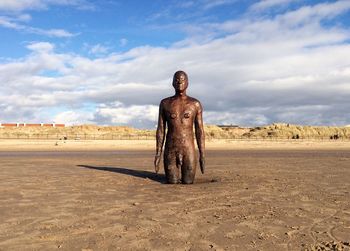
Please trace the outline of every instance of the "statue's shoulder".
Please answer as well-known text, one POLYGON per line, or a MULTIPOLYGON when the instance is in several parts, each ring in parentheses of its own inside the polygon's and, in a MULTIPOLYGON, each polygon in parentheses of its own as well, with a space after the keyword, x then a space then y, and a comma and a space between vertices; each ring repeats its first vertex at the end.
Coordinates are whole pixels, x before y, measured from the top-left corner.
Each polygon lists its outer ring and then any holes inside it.
POLYGON ((195 98, 188 96, 190 103, 194 105, 199 108, 201 108, 201 104, 199 100, 195 98))
POLYGON ((165 105, 169 103, 173 98, 173 96, 169 97, 168 97, 161 100, 160 105, 165 105))

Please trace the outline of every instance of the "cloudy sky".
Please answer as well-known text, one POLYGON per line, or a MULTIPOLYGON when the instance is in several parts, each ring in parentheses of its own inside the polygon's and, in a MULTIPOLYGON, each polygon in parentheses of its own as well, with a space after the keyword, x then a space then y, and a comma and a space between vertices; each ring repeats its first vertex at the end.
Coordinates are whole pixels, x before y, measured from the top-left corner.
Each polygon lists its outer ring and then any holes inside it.
POLYGON ((51 122, 71 124, 129 125, 139 128, 155 128, 159 103, 162 98, 173 95, 171 81, 173 73, 180 69, 188 73, 190 82, 187 94, 200 100, 205 110, 204 119, 206 124, 236 124, 244 126, 262 125, 277 122, 317 125, 350 125, 350 0, 331 1, 301 0, 200 0, 186 1, 160 0, 146 1, 98 0, 0 0, 0 122, 11 122, 44 123, 51 122))

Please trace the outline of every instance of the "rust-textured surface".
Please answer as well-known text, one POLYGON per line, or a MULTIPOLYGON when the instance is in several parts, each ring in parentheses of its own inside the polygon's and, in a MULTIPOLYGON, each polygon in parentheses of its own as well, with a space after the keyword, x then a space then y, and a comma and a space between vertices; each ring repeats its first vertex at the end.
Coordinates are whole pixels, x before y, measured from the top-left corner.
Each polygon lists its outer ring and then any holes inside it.
POLYGON ((186 90, 188 86, 188 77, 186 73, 182 71, 177 71, 174 75, 172 84, 175 90, 175 95, 164 99, 160 102, 158 124, 156 135, 156 142, 155 170, 158 174, 161 156, 165 139, 164 156, 164 169, 166 176, 167 182, 173 184, 179 183, 192 184, 195 178, 197 163, 197 156, 194 143, 194 135, 198 146, 199 152, 199 160, 201 172, 204 173, 205 167, 205 157, 204 153, 205 147, 205 140, 202 116, 202 105, 198 100, 187 95, 186 90), (167 127, 167 132, 165 138, 165 130, 167 127), (195 128, 195 135, 192 128, 195 128))

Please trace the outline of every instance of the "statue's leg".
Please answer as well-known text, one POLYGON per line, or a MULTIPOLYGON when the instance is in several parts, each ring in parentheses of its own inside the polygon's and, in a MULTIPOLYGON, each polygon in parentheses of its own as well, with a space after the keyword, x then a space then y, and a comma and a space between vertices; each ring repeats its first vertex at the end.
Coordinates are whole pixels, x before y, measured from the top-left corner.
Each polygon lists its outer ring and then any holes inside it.
POLYGON ((164 154, 164 168, 167 181, 167 183, 172 184, 176 184, 180 182, 180 178, 179 169, 177 165, 176 156, 174 152, 169 151, 165 153, 164 154))
POLYGON ((188 151, 186 155, 183 156, 183 162, 181 168, 181 180, 183 184, 193 184, 194 182, 196 171, 196 155, 194 151, 188 151))

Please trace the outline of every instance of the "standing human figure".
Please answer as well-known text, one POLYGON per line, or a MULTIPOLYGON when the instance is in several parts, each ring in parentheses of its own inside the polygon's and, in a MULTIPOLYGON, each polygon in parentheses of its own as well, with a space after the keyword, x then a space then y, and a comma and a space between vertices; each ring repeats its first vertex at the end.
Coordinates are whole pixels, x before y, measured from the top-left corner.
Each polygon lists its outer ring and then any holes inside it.
POLYGON ((158 124, 156 135, 156 153, 154 162, 156 174, 158 173, 161 156, 165 138, 165 130, 167 126, 166 141, 164 151, 164 168, 167 182, 171 184, 181 183, 186 184, 193 184, 196 171, 197 160, 194 142, 194 137, 193 126, 195 130, 195 135, 199 152, 199 160, 201 172, 204 174, 205 168, 205 136, 203 127, 202 110, 201 103, 196 99, 186 95, 186 90, 188 86, 188 78, 186 73, 182 71, 177 71, 174 75, 172 84, 175 90, 175 95, 164 99, 160 102, 158 124))

